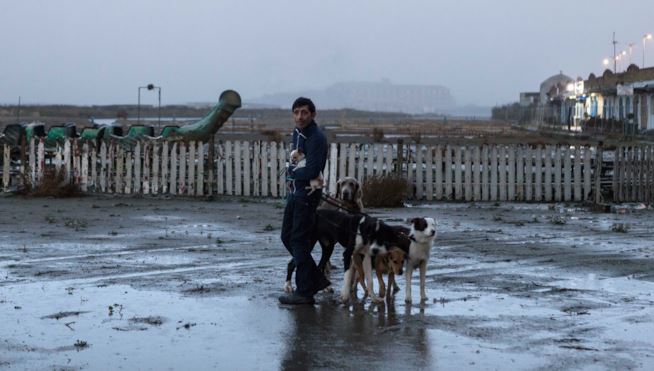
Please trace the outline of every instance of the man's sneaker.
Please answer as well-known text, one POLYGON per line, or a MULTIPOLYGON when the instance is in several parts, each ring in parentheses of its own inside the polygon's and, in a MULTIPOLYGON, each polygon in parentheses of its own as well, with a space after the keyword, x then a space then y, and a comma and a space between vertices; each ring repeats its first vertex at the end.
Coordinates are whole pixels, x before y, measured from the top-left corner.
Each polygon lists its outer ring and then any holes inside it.
POLYGON ((279 297, 279 299, 280 303, 284 304, 293 305, 314 304, 315 302, 314 298, 312 297, 308 297, 302 296, 294 292, 295 293, 286 294, 279 297))

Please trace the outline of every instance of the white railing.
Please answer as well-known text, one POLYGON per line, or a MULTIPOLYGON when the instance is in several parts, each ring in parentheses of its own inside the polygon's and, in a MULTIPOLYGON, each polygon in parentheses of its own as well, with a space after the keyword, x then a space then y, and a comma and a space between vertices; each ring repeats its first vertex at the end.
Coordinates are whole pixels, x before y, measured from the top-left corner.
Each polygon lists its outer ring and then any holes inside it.
MULTIPOLYGON (((404 177, 410 185, 409 198, 421 200, 491 201, 533 201, 538 202, 599 200, 597 193, 600 188, 602 156, 597 147, 588 145, 456 144, 385 144, 332 143, 324 172, 327 190, 334 190, 338 179, 348 175, 363 181, 369 176, 395 174, 404 177)), ((85 192, 128 194, 163 194, 191 196, 222 195, 265 197, 284 197, 287 191, 283 173, 289 153, 287 144, 267 141, 219 141, 212 150, 207 144, 199 142, 139 142, 129 150, 119 145, 103 143, 97 148, 89 143, 73 139, 67 141, 53 152, 46 152, 42 140, 30 142, 27 155, 27 175, 32 184, 38 183, 45 174, 45 169, 53 167, 65 170, 65 174, 85 192)), ((609 186, 616 201, 651 201, 654 182, 654 152, 651 145, 617 147, 613 169, 603 176, 611 178, 609 186)), ((16 170, 11 167, 9 146, 4 145, 2 190, 7 191, 16 186, 25 170, 16 170)))

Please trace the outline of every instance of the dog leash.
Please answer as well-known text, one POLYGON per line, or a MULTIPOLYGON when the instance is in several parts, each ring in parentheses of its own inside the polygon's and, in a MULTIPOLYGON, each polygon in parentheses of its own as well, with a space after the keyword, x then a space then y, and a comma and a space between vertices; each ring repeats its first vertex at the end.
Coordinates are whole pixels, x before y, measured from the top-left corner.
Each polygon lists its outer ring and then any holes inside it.
MULTIPOLYGON (((362 212, 358 212, 345 207, 335 198, 331 196, 323 194, 321 197, 322 200, 331 205, 341 209, 351 214, 357 215, 361 215, 367 217, 372 217, 367 214, 362 212)), ((398 231, 399 232, 395 232, 400 236, 410 240, 415 241, 414 237, 398 231)))

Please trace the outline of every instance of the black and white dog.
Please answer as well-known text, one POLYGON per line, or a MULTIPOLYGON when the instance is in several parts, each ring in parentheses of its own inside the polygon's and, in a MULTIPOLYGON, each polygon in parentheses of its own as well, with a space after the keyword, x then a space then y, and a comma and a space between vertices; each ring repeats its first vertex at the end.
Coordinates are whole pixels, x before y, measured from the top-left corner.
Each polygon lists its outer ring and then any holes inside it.
POLYGON ((406 293, 405 302, 412 303, 411 285, 412 273, 415 268, 419 268, 420 272, 420 291, 421 303, 427 300, 425 284, 427 267, 429 261, 431 248, 436 235, 436 224, 434 218, 415 218, 411 220, 411 227, 409 234, 411 241, 406 266, 406 293))

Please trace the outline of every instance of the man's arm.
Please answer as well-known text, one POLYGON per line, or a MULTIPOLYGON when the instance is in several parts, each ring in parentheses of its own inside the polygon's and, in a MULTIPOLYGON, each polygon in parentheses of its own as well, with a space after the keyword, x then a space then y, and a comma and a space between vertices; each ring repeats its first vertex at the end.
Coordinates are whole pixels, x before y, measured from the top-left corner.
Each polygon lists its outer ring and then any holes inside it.
POLYGON ((327 156, 327 143, 324 137, 316 135, 314 137, 310 137, 305 144, 306 156, 306 166, 293 171, 293 177, 297 180, 309 180, 317 178, 323 169, 327 156))

